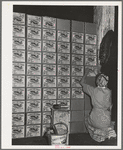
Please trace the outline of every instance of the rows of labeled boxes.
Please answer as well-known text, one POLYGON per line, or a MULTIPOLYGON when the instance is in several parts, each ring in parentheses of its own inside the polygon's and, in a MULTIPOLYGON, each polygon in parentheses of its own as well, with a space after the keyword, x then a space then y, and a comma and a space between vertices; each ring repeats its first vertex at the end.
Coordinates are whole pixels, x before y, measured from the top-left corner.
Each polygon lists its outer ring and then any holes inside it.
MULTIPOLYGON (((97 36, 92 34, 85 34, 84 27, 84 23, 73 21, 53 18, 51 17, 43 17, 31 15, 27 15, 23 13, 15 13, 14 11, 13 16, 13 98, 12 96, 13 104, 13 114, 12 119, 13 131, 12 138, 18 138, 40 136, 45 132, 46 127, 50 126, 51 120, 51 109, 54 104, 61 104, 62 106, 66 106, 69 111, 71 110, 71 99, 84 99, 84 94, 81 87, 79 83, 84 73, 84 69, 88 67, 91 69, 97 65, 97 49, 96 44, 97 36), (70 29, 70 24, 72 24, 72 29, 70 29)), ((69 133, 70 131, 70 112, 69 115, 69 120, 67 124, 69 127, 69 133)), ((89 76, 95 76, 92 72, 89 76)))

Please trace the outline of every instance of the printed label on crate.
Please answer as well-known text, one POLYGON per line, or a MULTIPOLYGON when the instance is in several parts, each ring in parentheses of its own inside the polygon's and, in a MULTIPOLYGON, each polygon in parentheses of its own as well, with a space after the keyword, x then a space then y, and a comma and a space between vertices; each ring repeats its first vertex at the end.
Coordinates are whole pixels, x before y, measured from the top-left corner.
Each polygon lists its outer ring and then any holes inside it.
POLYGON ((70 88, 58 88, 58 99, 69 99, 70 97, 70 88))
POLYGON ((20 62, 25 62, 25 51, 19 50, 13 50, 13 61, 20 62))
POLYGON ((56 75, 56 65, 50 65, 47 64, 43 65, 43 75, 56 75))
POLYGON ((25 119, 24 114, 12 114, 12 125, 15 126, 20 125, 24 125, 24 117, 25 119))
POLYGON ((87 76, 93 76, 93 77, 97 75, 98 73, 98 69, 95 67, 86 66, 85 69, 85 71, 88 67, 90 71, 91 70, 88 74, 87 76))
POLYGON ((47 40, 51 40, 55 41, 56 39, 56 31, 55 30, 43 29, 43 39, 47 40))
POLYGON ((23 13, 19 13, 13 12, 13 24, 16 24, 25 25, 25 14, 23 13))
POLYGON ((13 139, 18 138, 24 138, 24 128, 25 130, 24 126, 18 126, 16 127, 12 127, 12 137, 13 139))
POLYGON ((96 35, 86 34, 85 39, 85 43, 88 44, 96 44, 97 38, 97 36, 96 35))
POLYGON ((83 43, 84 35, 83 33, 72 32, 72 42, 81 43, 83 43))
POLYGON ((57 81, 58 87, 70 87, 70 77, 63 77, 59 76, 58 78, 57 76, 57 81))
POLYGON ((70 75, 70 65, 58 65, 58 75, 70 75))
POLYGON ((41 128, 41 126, 39 125, 33 125, 29 126, 26 126, 26 137, 31 137, 40 136, 41 128))
POLYGON ((13 37, 13 49, 20 49, 24 50, 25 48, 25 38, 17 38, 13 37))
POLYGON ((75 76, 83 76, 83 72, 84 70, 83 66, 72 66, 72 75, 75 76))
POLYGON ((13 63, 13 74, 25 74, 25 63, 13 63))
POLYGON ((43 91, 43 99, 56 99, 56 88, 44 88, 43 91))
POLYGON ((58 136, 56 135, 52 135, 51 138, 51 144, 56 146, 57 145, 67 145, 67 134, 62 135, 64 134, 58 136))
POLYGON ((25 101, 12 101, 12 111, 13 113, 24 112, 25 110, 25 101))
POLYGON ((60 107, 68 110, 70 109, 70 100, 57 100, 57 104, 60 104, 62 106, 60 107))
POLYGON ((58 64, 70 64, 70 54, 68 54, 58 53, 58 64))
POLYGON ((37 40, 27 39, 27 50, 36 51, 41 51, 41 41, 37 40))
POLYGON ((84 45, 82 44, 76 43, 72 43, 72 53, 81 54, 83 54, 84 49, 84 45))
POLYGON ((20 37, 25 37, 25 26, 15 25, 13 25, 13 36, 20 37))
POLYGON ((56 87, 56 77, 52 76, 43 76, 43 87, 56 87))
POLYGON ((47 28, 54 29, 56 28, 56 18, 48 17, 43 17, 43 28, 47 28))
POLYGON ((37 27, 41 28, 41 17, 32 15, 27 15, 27 24, 28 26, 37 27))
POLYGON ((47 133, 49 126, 50 128, 50 124, 45 124, 47 125, 43 125, 42 128, 42 137, 46 131, 47 133))
POLYGON ((27 87, 41 87, 41 76, 27 76, 27 87))
POLYGON ((70 53, 70 43, 60 42, 58 42, 58 47, 57 52, 66 53, 70 53))
POLYGON ((26 107, 27 105, 26 109, 27 107, 26 111, 28 112, 32 112, 41 111, 41 100, 31 100, 27 101, 27 103, 26 107))
POLYGON ((43 63, 50 63, 55 64, 56 62, 56 53, 45 53, 44 51, 43 56, 43 63))
POLYGON ((82 88, 72 88, 72 98, 84 98, 84 92, 83 94, 82 88))
POLYGON ((51 52, 56 52, 56 42, 52 41, 43 41, 43 46, 42 51, 51 52))
POLYGON ((83 55, 78 55, 72 54, 72 64, 75 65, 83 65, 83 55))
POLYGON ((25 76, 15 76, 15 75, 12 77, 13 81, 13 87, 25 87, 25 76))
POLYGON ((51 123, 51 112, 43 112, 43 123, 51 123))
POLYGON ((81 87, 80 83, 80 79, 81 81, 82 77, 72 77, 71 84, 72 87, 81 87))
POLYGON ((97 64, 97 57, 95 56, 85 56, 85 65, 94 66, 98 65, 97 64))
POLYGON ((36 99, 41 99, 41 88, 27 88, 27 99, 33 99, 31 100, 36 99))
POLYGON ((36 39, 41 39, 41 30, 42 29, 38 28, 27 27, 27 38, 36 39))
POLYGON ((42 106, 44 112, 45 111, 51 111, 51 107, 52 108, 55 103, 56 105, 56 100, 43 100, 43 108, 42 106))
POLYGON ((12 91, 12 99, 15 100, 24 100, 25 98, 25 88, 13 88, 12 91))
POLYGON ((41 63, 41 52, 27 52, 27 62, 32 63, 41 63))
POLYGON ((41 113, 27 113, 27 124, 41 124, 41 113))
POLYGON ((41 75, 41 64, 27 64, 27 74, 30 75, 41 75))
POLYGON ((97 47, 94 45, 85 45, 85 54, 88 55, 96 55, 97 51, 97 47))
POLYGON ((70 42, 70 32, 66 31, 58 31, 57 38, 58 41, 66 42, 70 42))

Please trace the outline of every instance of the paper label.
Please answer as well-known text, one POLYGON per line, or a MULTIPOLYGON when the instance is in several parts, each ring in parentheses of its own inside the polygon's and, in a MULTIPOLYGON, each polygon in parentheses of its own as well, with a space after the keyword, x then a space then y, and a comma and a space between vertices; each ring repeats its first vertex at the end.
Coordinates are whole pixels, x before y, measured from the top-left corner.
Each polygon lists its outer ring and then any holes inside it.
POLYGON ((43 88, 43 99, 56 99, 56 88, 43 88))
POLYGON ((41 41, 37 40, 27 39, 27 50, 36 51, 41 51, 41 41))
POLYGON ((20 37, 25 37, 25 26, 15 25, 13 25, 13 36, 20 37))
POLYGON ((43 111, 51 111, 51 107, 52 108, 55 103, 56 105, 56 100, 43 100, 43 111))
POLYGON ((70 65, 58 65, 58 75, 68 75, 66 76, 70 75, 70 65))
POLYGON ((41 17, 37 16, 29 15, 27 15, 27 25, 33 27, 37 27, 41 28, 41 17))
POLYGON ((27 124, 41 124, 41 113, 27 113, 27 124))
POLYGON ((13 74, 25 74, 25 63, 13 63, 13 74))
POLYGON ((72 75, 75 76, 83 76, 84 67, 82 66, 72 66, 72 75))
POLYGON ((43 87, 56 87, 56 77, 52 76, 43 76, 43 87))
POLYGON ((26 126, 26 137, 31 137, 40 136, 41 128, 41 126, 39 125, 33 125, 29 126, 26 126))
POLYGON ((13 89, 12 94, 12 99, 15 100, 24 100, 25 98, 25 88, 13 88, 12 91, 13 89))
POLYGON ((43 39, 47 40, 51 40, 55 41, 56 39, 56 31, 55 30, 43 29, 43 39))
POLYGON ((26 110, 28 112, 32 112, 41 111, 41 100, 29 100, 28 102, 27 100, 27 104, 26 107, 27 105, 26 110))
POLYGON ((72 32, 72 42, 81 43, 83 43, 84 35, 83 33, 72 32))
POLYGON ((96 44, 97 38, 97 36, 96 35, 86 34, 85 39, 85 43, 88 44, 96 44))
POLYGON ((25 112, 25 101, 12 101, 12 112, 15 113, 22 112, 20 113, 25 112))
POLYGON ((56 42, 52 41, 43 41, 43 46, 42 51, 51 52, 56 52, 56 42))
POLYGON ((13 50, 13 61, 18 62, 25 62, 25 51, 17 50, 13 50))
POLYGON ((70 42, 70 32, 64 31, 58 31, 57 36, 58 34, 57 39, 59 41, 66 42, 70 42))
POLYGON ((70 43, 60 42, 58 42, 58 47, 57 51, 63 53, 70 53, 70 43))
POLYGON ((13 37, 13 49, 20 49, 24 50, 25 48, 25 38, 17 38, 13 37))
POLYGON ((97 64, 97 57, 95 56, 85 56, 85 65, 94 66, 98 65, 97 64))
POLYGON ((42 29, 38 28, 27 27, 27 38, 36 39, 41 39, 41 30, 42 29))
POLYGON ((43 56, 43 63, 47 63, 56 64, 56 53, 45 53, 44 51, 43 56))
POLYGON ((72 98, 84 98, 84 92, 83 94, 82 88, 72 88, 72 98))
POLYGON ((47 64, 43 65, 43 75, 56 75, 56 65, 50 65, 47 64))
POLYGON ((84 50, 84 45, 82 44, 76 43, 72 43, 72 53, 79 54, 83 54, 84 50))
POLYGON ((27 64, 27 74, 30 75, 41 75, 41 64, 27 64))
POLYGON ((48 17, 43 17, 43 28, 55 29, 56 27, 56 18, 48 17))
POLYGON ((13 126, 24 125, 24 117, 25 119, 24 114, 12 114, 12 124, 13 126))
POLYGON ((27 88, 27 99, 41 99, 41 88, 27 88))
POLYGON ((58 79, 57 84, 58 82, 58 87, 70 87, 70 77, 64 77, 58 76, 57 79, 58 79))
POLYGON ((18 138, 24 138, 24 128, 25 130, 24 126, 18 126, 16 127, 12 127, 12 137, 13 139, 18 138))
POLYGON ((25 87, 25 76, 16 76, 14 74, 12 80, 13 78, 13 87, 25 87))
POLYGON ((70 97, 70 88, 58 88, 58 99, 69 99, 70 97))
POLYGON ((43 112, 43 123, 49 123, 47 124, 51 123, 51 112, 43 112))
POLYGON ((85 45, 85 54, 88 55, 96 55, 97 53, 97 47, 94 45, 85 45))
POLYGON ((66 54, 58 53, 58 64, 70 64, 70 54, 66 54))
POLYGON ((27 52, 27 62, 30 63, 41 63, 41 52, 27 52))
POLYGON ((41 87, 41 76, 27 76, 27 87, 41 87))
POLYGON ((81 81, 82 77, 72 77, 71 86, 74 87, 81 87, 80 83, 80 79, 81 81))
POLYGON ((16 24, 25 25, 25 14, 23 13, 19 13, 13 12, 13 24, 16 24))
POLYGON ((72 64, 75 65, 83 65, 83 55, 78 55, 72 54, 72 64))

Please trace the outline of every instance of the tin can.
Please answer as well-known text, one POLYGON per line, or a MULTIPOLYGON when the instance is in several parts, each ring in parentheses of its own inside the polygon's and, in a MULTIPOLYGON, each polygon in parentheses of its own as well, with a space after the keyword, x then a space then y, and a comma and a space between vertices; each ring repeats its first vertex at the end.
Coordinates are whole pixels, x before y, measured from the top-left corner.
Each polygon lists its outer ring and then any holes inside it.
POLYGON ((13 71, 12 70, 13 74, 25 74, 25 63, 13 63, 13 69, 12 67, 13 71))
POLYGON ((72 98, 76 98, 79 99, 82 98, 80 99, 84 98, 84 94, 82 90, 82 88, 72 88, 72 98))
POLYGON ((43 63, 52 64, 56 64, 56 53, 49 53, 43 52, 43 63))
POLYGON ((57 79, 57 86, 60 87, 70 87, 70 77, 66 77, 58 76, 57 79))
POLYGON ((15 113, 21 113, 25 112, 25 101, 12 101, 12 112, 15 113))
POLYGON ((27 27, 27 38, 34 39, 41 39, 41 29, 39 28, 27 27))
POLYGON ((26 137, 33 137, 40 136, 41 129, 41 125, 29 125, 31 126, 26 126, 26 137))
POLYGON ((13 36, 18 37, 25 37, 25 26, 15 25, 13 25, 13 36))
POLYGON ((30 75, 41 75, 41 64, 27 64, 27 74, 30 75))
POLYGON ((41 113, 27 113, 27 122, 28 126, 30 124, 41 124, 41 113))
POLYGON ((97 64, 97 57, 95 56, 85 56, 85 65, 92 66, 96 66, 97 64))
POLYGON ((70 65, 58 65, 58 75, 66 75, 66 76, 70 75, 70 65))
POLYGON ((63 53, 70 53, 70 43, 62 42, 58 42, 58 46, 57 51, 63 53))
POLYGON ((47 124, 51 123, 51 112, 43 112, 43 124, 47 124))
POLYGON ((12 77, 13 81, 12 84, 13 82, 13 87, 25 87, 25 76, 23 76, 17 75, 19 76, 13 75, 13 79, 12 77))
POLYGON ((70 99, 70 88, 58 88, 58 99, 70 99))
POLYGON ((43 46, 42 51, 47 52, 56 52, 56 42, 53 41, 43 40, 43 46))
POLYGON ((23 38, 13 37, 13 49, 16 49, 25 50, 25 38, 23 38))
POLYGON ((72 87, 81 87, 80 82, 80 81, 82 77, 72 77, 71 84, 72 87))
POLYGON ((56 75, 56 65, 54 65, 44 64, 43 67, 43 75, 56 75))
POLYGON ((29 52, 28 50, 27 55, 27 62, 30 63, 41 63, 41 52, 29 52))
POLYGON ((41 51, 41 41, 37 40, 27 39, 27 50, 34 51, 41 51))
POLYGON ((97 38, 97 36, 95 35, 90 34, 86 34, 85 37, 85 43, 88 44, 96 44, 97 38))
POLYGON ((44 29, 43 30, 43 39, 46 40, 51 40, 55 41, 56 39, 56 30, 44 29))
POLYGON ((25 98, 25 88, 13 88, 12 91, 12 99, 15 100, 24 100, 25 98))
POLYGON ((25 14, 23 13, 19 13, 13 12, 13 24, 16 24, 25 25, 25 14))
POLYGON ((43 99, 56 99, 56 91, 57 93, 56 89, 57 88, 43 88, 43 99))
POLYGON ((25 51, 19 50, 13 50, 13 61, 16 62, 25 62, 25 51))
POLYGON ((72 43, 72 53, 79 54, 83 54, 84 52, 84 45, 79 43, 72 43))
POLYGON ((12 127, 12 137, 13 139, 20 138, 24 138, 24 133, 25 129, 24 126, 15 126, 17 127, 12 127))
POLYGON ((70 42, 70 32, 66 31, 64 31, 58 30, 57 35, 57 40, 63 42, 70 42))
POLYGON ((29 100, 27 101, 26 110, 28 112, 36 112, 41 111, 41 100, 29 100))
POLYGON ((81 43, 83 43, 84 35, 84 33, 72 32, 72 42, 81 43))
POLYGON ((36 27, 42 28, 41 27, 41 17, 32 15, 27 15, 27 26, 36 27))
POLYGON ((13 126, 24 125, 24 118, 25 118, 24 114, 12 114, 12 124, 13 126))
POLYGON ((41 76, 27 76, 27 87, 41 87, 41 76))
POLYGON ((58 64, 70 64, 70 54, 68 54, 58 53, 58 64))
POLYGON ((56 87, 56 77, 52 76, 43 76, 43 87, 56 87))
POLYGON ((83 66, 79 66, 73 65, 72 67, 72 71, 71 75, 74 76, 83 76, 84 68, 83 66))
POLYGON ((72 64, 75 65, 83 65, 83 57, 84 59, 83 55, 80 55, 72 54, 72 64))
POLYGON ((33 99, 31 100, 36 99, 41 99, 41 88, 27 88, 27 99, 31 99, 29 100, 33 99))
POLYGON ((43 100, 43 108, 42 106, 44 112, 45 111, 51 111, 51 107, 52 108, 55 103, 56 105, 56 100, 43 100))
POLYGON ((85 55, 96 55, 97 53, 97 49, 96 45, 85 45, 85 55))
POLYGON ((60 104, 61 108, 63 108, 67 110, 70 110, 70 100, 57 100, 57 104, 60 104))
POLYGON ((56 18, 48 17, 43 17, 43 28, 55 29, 56 27, 56 18))

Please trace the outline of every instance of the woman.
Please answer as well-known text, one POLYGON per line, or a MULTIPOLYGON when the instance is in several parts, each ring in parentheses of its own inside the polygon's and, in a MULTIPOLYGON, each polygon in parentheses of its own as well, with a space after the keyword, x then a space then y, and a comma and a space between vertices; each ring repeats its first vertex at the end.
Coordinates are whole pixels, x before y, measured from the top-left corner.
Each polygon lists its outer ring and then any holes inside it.
POLYGON ((84 76, 80 82, 81 86, 83 87, 83 91, 91 97, 93 107, 91 112, 88 118, 85 119, 85 123, 87 128, 90 135, 95 141, 100 142, 105 141, 106 138, 116 137, 116 134, 114 130, 114 123, 111 122, 111 110, 112 106, 111 97, 111 91, 107 88, 108 80, 109 80, 108 76, 107 76, 103 74, 99 74, 96 79, 97 88, 96 86, 96 88, 85 83, 85 79, 87 75, 90 71, 89 69, 86 69, 85 75, 84 76))

